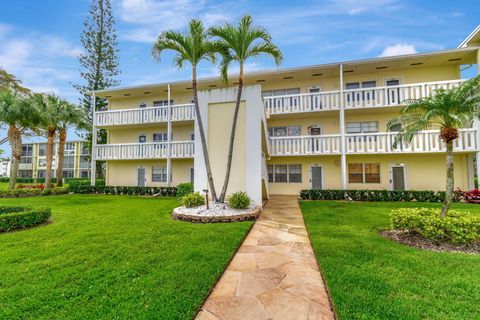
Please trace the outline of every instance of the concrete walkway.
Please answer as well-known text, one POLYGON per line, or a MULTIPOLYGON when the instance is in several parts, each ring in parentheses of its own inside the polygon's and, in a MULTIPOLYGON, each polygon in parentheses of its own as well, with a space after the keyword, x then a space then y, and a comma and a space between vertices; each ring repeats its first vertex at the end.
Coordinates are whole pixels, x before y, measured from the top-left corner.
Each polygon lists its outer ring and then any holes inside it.
POLYGON ((280 319, 284 320, 293 319, 335 319, 321 275, 310 243, 299 206, 295 197, 275 196, 270 200, 225 272, 208 298, 196 320, 271 320, 280 319))

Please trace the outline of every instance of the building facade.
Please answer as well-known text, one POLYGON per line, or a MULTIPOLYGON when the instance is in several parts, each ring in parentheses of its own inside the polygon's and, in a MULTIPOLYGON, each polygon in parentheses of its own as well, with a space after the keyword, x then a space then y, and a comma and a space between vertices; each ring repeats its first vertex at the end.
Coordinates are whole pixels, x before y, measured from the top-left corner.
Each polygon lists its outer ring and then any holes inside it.
POLYGON ((10 174, 10 160, 8 159, 0 159, 0 177, 8 177, 10 174))
MULTIPOLYGON (((408 144, 395 144, 396 128, 387 133, 387 122, 398 115, 405 101, 433 95, 438 88, 450 89, 462 83, 461 74, 468 68, 479 68, 479 30, 477 29, 459 48, 445 51, 361 60, 246 74, 235 143, 230 192, 242 190, 250 194, 257 203, 270 194, 298 194, 301 189, 313 188, 336 189, 445 190, 445 147, 440 139, 438 127, 422 131, 408 144)), ((176 82, 112 89, 94 92, 92 96, 108 99, 108 110, 94 113, 94 130, 106 129, 108 133, 107 144, 94 146, 93 161, 106 161, 106 182, 110 185, 166 186, 191 181, 195 183, 195 189, 199 191, 208 188, 189 81, 176 82)), ((216 189, 220 191, 225 171, 229 136, 236 93, 235 76, 231 76, 230 82, 226 85, 217 78, 199 80, 199 103, 207 139, 208 148, 216 189)), ((480 141, 478 120, 471 127, 463 128, 455 144, 455 186, 464 189, 474 187, 474 158, 479 156, 480 141)))
MULTIPOLYGON (((90 178, 90 169, 91 159, 89 149, 85 146, 85 142, 80 140, 76 141, 67 141, 65 147, 63 169, 63 178, 90 178)), ((33 142, 31 143, 26 143, 22 145, 22 155, 20 159, 18 174, 18 178, 44 178, 46 169, 46 158, 47 142, 33 142)), ((52 166, 53 173, 53 177, 56 177, 58 147, 58 143, 55 143, 54 148, 54 154, 52 166)))

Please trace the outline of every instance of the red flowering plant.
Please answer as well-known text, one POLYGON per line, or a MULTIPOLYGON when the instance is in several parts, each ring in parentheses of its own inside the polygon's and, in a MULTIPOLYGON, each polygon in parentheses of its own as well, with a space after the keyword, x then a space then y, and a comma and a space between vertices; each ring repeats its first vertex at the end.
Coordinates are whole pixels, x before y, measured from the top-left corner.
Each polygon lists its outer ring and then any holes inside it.
POLYGON ((460 195, 461 195, 461 197, 465 202, 470 203, 476 204, 480 204, 480 189, 474 188, 476 189, 474 189, 467 191, 462 191, 459 189, 455 192, 460 195))
POLYGON ((24 184, 20 184, 15 188, 20 189, 38 189, 43 190, 45 186, 42 184, 30 184, 22 185, 24 184))

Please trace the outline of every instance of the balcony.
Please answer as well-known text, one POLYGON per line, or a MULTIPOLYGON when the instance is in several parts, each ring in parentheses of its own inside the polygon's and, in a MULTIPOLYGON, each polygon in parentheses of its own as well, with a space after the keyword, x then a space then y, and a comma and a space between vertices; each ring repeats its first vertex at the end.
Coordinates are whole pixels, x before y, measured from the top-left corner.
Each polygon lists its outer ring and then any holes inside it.
MULTIPOLYGON (((122 125, 131 125, 155 123, 166 122, 168 121, 168 107, 164 106, 162 107, 152 107, 129 109, 113 110, 107 111, 95 112, 95 119, 97 127, 102 127, 122 125)), ((186 104, 184 105, 171 105, 171 121, 192 121, 195 117, 194 104, 186 104)))
MULTIPOLYGON (((115 144, 97 145, 95 148, 95 160, 127 160, 150 159, 166 159, 168 154, 168 143, 134 143, 132 144, 115 144)), ((171 143, 170 158, 192 158, 194 154, 194 145, 193 141, 177 141, 171 143)))
POLYGON ((450 89, 459 85, 464 80, 451 80, 445 81, 420 83, 378 87, 344 90, 342 97, 339 91, 334 91, 286 95, 280 96, 264 97, 266 112, 270 115, 274 115, 295 113, 340 110, 340 102, 343 102, 345 109, 354 109, 384 107, 393 107, 398 106, 407 100, 413 99, 417 99, 433 95, 437 89, 450 89))
MULTIPOLYGON (((345 137, 346 154, 380 154, 403 153, 426 153, 445 152, 445 146, 440 137, 440 132, 437 130, 430 130, 417 133, 410 144, 402 143, 395 143, 396 137, 396 133, 392 132, 385 132, 362 134, 347 134, 345 137)), ((328 155, 341 154, 341 135, 323 135, 319 136, 271 137, 272 156, 289 156, 328 155)), ((454 141, 454 152, 470 152, 477 151, 479 148, 476 138, 476 131, 473 129, 463 129, 459 131, 459 138, 454 141)))

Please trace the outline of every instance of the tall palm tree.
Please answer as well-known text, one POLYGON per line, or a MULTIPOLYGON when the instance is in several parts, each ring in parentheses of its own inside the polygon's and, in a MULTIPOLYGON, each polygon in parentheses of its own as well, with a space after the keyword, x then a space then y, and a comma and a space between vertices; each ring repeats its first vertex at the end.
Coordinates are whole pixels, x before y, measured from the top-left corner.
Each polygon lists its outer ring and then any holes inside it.
POLYGON ((51 180, 52 178, 52 169, 54 150, 54 144, 57 130, 60 126, 62 114, 62 110, 64 103, 60 98, 54 95, 48 95, 39 93, 35 93, 32 98, 33 102, 41 114, 41 128, 47 138, 46 162, 45 181, 45 188, 52 188, 51 180))
POLYGON ((453 146, 454 142, 458 137, 458 129, 463 128, 470 127, 475 117, 480 116, 480 75, 461 84, 457 87, 449 90, 441 89, 437 89, 434 95, 420 99, 407 101, 400 114, 397 118, 393 119, 387 124, 388 130, 400 125, 401 129, 398 133, 396 143, 403 141, 410 143, 413 138, 419 131, 434 128, 440 128, 440 139, 445 143, 446 149, 446 191, 441 216, 445 219, 451 204, 454 191, 454 173, 453 146))
POLYGON ((86 112, 81 108, 76 105, 72 104, 67 101, 62 99, 59 110, 58 136, 59 140, 59 144, 57 158, 57 186, 60 187, 63 185, 63 170, 65 151, 65 146, 67 138, 67 134, 68 128, 73 127, 79 129, 83 129, 87 130, 89 127, 89 123, 86 112))
POLYGON ((15 187, 20 159, 22 154, 22 134, 28 134, 31 130, 35 130, 39 122, 39 114, 27 97, 19 94, 12 90, 6 90, 0 91, 0 124, 6 124, 8 127, 8 140, 11 147, 11 153, 12 157, 11 162, 9 189, 14 189, 15 187))
POLYGON ((176 53, 173 59, 173 65, 178 68, 183 68, 186 63, 190 63, 192 68, 192 83, 193 97, 196 115, 197 124, 198 124, 207 176, 209 186, 212 197, 214 201, 218 200, 213 179, 203 124, 198 102, 197 75, 197 65, 203 60, 215 63, 215 53, 222 51, 222 48, 219 43, 210 41, 209 37, 201 21, 193 19, 189 22, 189 28, 185 33, 169 30, 161 33, 154 44, 152 50, 152 55, 155 61, 160 61, 161 54, 166 50, 170 50, 176 53))
POLYGON ((283 56, 280 50, 272 41, 270 33, 262 27, 253 25, 252 17, 246 13, 241 19, 237 26, 227 23, 222 26, 209 28, 209 34, 213 36, 218 37, 221 44, 228 49, 228 55, 224 56, 221 65, 221 74, 223 79, 227 82, 227 74, 229 65, 233 62, 237 62, 239 66, 238 85, 237 95, 232 124, 230 137, 226 171, 223 185, 219 201, 224 202, 230 177, 236 129, 244 79, 244 66, 246 61, 251 58, 257 58, 262 55, 266 55, 272 57, 278 66, 282 61, 283 56))

